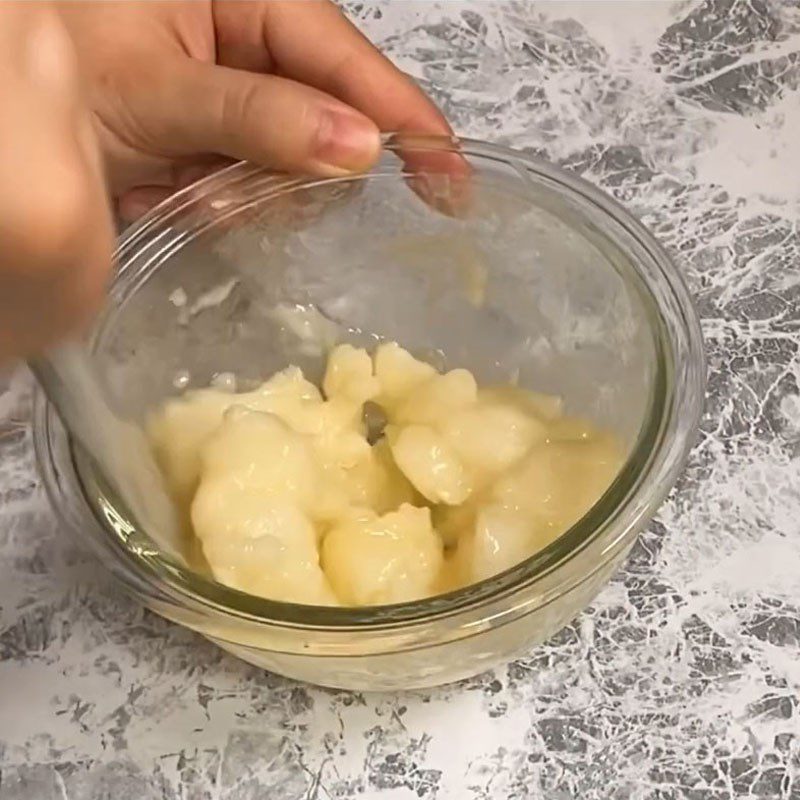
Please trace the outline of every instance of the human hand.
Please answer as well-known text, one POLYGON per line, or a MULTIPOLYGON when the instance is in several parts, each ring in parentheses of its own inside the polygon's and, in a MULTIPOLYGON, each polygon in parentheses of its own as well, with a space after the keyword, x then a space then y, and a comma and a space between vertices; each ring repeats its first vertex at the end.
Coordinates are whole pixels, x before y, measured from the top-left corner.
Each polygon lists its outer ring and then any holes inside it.
POLYGON ((0 364, 11 358, 31 356, 86 323, 102 298, 111 259, 113 236, 99 154, 89 113, 82 101, 74 51, 57 13, 47 3, 0 3, 0 85, 3 89, 3 117, 0 127, 0 283, 0 364))
POLYGON ((450 134, 448 124, 426 96, 363 38, 330 2, 255 2, 191 0, 186 2, 1 3, 0 8, 0 76, 8 124, 0 125, 0 180, 6 192, 0 200, 0 361, 35 354, 86 323, 102 298, 111 259, 113 236, 100 165, 105 161, 110 189, 123 216, 130 219, 219 163, 220 158, 245 158, 282 170, 334 175, 368 168, 379 154, 378 130, 450 134), (74 51, 80 52, 80 71, 88 89, 84 105, 74 51))
POLYGON ((450 135, 445 119, 423 92, 376 50, 329 0, 190 0, 186 2, 62 2, 58 4, 77 47, 90 90, 90 102, 96 130, 105 155, 111 189, 123 218, 132 219, 218 163, 221 157, 250 160, 283 171, 335 176, 366 169, 379 157, 379 130, 450 135))

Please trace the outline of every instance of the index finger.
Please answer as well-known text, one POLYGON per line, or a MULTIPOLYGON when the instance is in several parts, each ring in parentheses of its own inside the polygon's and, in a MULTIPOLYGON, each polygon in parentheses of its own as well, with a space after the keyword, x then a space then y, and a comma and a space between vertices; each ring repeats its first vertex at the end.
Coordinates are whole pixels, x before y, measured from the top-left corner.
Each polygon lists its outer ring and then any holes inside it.
POLYGON ((458 153, 458 144, 446 119, 425 93, 372 45, 330 0, 264 0, 260 2, 225 0, 213 5, 218 58, 220 63, 235 69, 278 74, 322 91, 349 105, 372 119, 382 131, 401 133, 393 148, 413 174, 412 187, 428 203, 444 211, 454 213, 469 206, 471 169, 465 158, 458 153), (452 142, 438 141, 438 146, 410 146, 415 134, 446 137, 452 142))
MULTIPOLYGON (((281 74, 331 94, 371 118, 382 131, 454 137, 453 131, 443 114, 425 93, 374 46, 344 15, 335 5, 327 0, 319 2, 297 2, 293 0, 272 0, 263 4, 262 31, 265 46, 281 74)), ((411 172, 446 176, 453 205, 464 205, 470 168, 465 159, 453 150, 444 148, 405 150, 400 147, 400 155, 411 172)), ((438 207, 443 207, 442 197, 431 198, 430 183, 416 181, 415 186, 418 193, 438 207)))
POLYGON ((451 136, 453 132, 446 120, 434 103, 412 81, 373 46, 333 3, 326 0, 319 2, 295 2, 291 0, 274 0, 263 4, 263 34, 264 43, 280 71, 288 77, 327 92, 370 117, 382 130, 451 136))

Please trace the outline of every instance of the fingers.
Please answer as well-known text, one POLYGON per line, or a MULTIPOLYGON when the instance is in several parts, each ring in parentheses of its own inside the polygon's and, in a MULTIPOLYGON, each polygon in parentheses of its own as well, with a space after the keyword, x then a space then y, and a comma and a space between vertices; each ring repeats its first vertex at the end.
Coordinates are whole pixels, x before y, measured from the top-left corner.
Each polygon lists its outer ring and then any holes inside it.
MULTIPOLYGON (((382 131, 452 137, 452 130, 442 113, 422 90, 374 47, 330 1, 298 2, 291 0, 272 0, 258 5, 263 8, 263 35, 268 51, 281 73, 333 95, 371 118, 382 131)), ((413 147, 407 135, 408 147, 402 147, 403 137, 398 140, 398 151, 409 170, 416 173, 414 188, 424 199, 444 211, 466 206, 471 171, 466 160, 452 147, 413 147), (448 197, 443 197, 441 187, 446 184, 448 197), (439 186, 438 195, 431 188, 432 184, 439 186), (445 176, 429 180, 425 176, 445 176)))
POLYGON ((178 161, 170 171, 170 178, 166 185, 144 184, 122 192, 117 199, 116 208, 119 217, 126 223, 132 223, 176 192, 232 164, 232 160, 212 155, 193 158, 184 162, 178 161))
POLYGON ((431 100, 364 37, 329 0, 306 2, 282 0, 255 3, 245 2, 217 2, 214 9, 222 63, 227 58, 233 67, 255 70, 277 70, 281 74, 330 94, 363 113, 375 122, 381 130, 450 135, 452 131, 444 117, 431 100))
POLYGON ((81 103, 72 46, 57 17, 43 4, 5 4, 0 4, 0 81, 4 88, 4 111, 0 126, 0 286, 0 361, 34 354, 84 325, 101 301, 110 265, 113 239, 98 155, 89 118, 81 103))
POLYGON ((137 117, 142 120, 156 146, 174 157, 209 152, 252 161, 283 171, 335 176, 368 169, 380 153, 379 129, 367 117, 324 93, 281 77, 255 74, 176 57, 174 62, 160 65, 158 73, 150 69, 150 80, 144 79, 132 100, 137 117), (163 69, 169 70, 170 80, 163 80, 163 69))

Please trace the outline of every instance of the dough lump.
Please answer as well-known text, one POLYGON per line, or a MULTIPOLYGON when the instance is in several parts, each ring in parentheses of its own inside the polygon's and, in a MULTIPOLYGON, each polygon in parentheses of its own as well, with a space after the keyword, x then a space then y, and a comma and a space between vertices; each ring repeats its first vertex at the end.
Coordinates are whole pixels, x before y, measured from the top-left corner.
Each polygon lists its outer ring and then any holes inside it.
POLYGON ((216 579, 241 591, 281 601, 319 605, 368 606, 412 601, 479 581, 508 569, 549 544, 585 514, 611 484, 621 464, 622 452, 615 438, 588 423, 564 416, 559 399, 511 386, 481 387, 465 368, 441 373, 394 343, 384 343, 372 354, 343 344, 331 349, 321 389, 308 381, 297 367, 287 367, 252 391, 236 393, 215 388, 195 390, 169 400, 151 414, 147 428, 154 452, 181 513, 187 531, 216 579))

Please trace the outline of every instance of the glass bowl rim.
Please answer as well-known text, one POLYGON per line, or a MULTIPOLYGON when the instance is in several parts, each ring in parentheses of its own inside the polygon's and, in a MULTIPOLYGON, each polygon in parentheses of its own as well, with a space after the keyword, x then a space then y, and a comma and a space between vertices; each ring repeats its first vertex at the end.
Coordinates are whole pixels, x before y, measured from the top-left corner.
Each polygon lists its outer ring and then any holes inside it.
MULTIPOLYGON (((686 284, 669 256, 646 228, 611 197, 583 179, 541 159, 511 148, 467 138, 386 133, 383 137, 384 152, 395 155, 411 151, 446 152, 502 162, 557 187, 572 200, 599 210, 605 222, 628 235, 649 259, 678 307, 689 352, 687 376, 675 369, 669 326, 661 316, 649 324, 657 344, 656 388, 645 420, 625 465, 602 497, 581 519, 542 550, 499 575, 449 593, 406 603, 359 608, 323 607, 288 603, 253 596, 223 585, 153 552, 135 552, 109 530, 116 520, 106 518, 105 525, 87 499, 72 451, 70 474, 64 476, 81 497, 83 527, 91 523, 92 533, 85 532, 114 562, 133 590, 149 590, 183 604, 250 622, 301 629, 358 630, 394 627, 447 617, 482 606, 500 596, 518 595, 611 533, 600 549, 601 561, 581 575, 579 582, 598 569, 646 523, 667 495, 692 446, 702 410, 705 385, 705 359, 699 321, 686 284), (674 383, 676 374, 684 375, 680 386, 674 383), (96 542, 99 533, 106 541, 96 542)), ((202 198, 236 183, 261 178, 269 179, 267 193, 256 200, 264 203, 283 193, 321 185, 376 178, 379 172, 333 178, 289 178, 241 161, 200 180, 164 200, 121 235, 115 255, 120 267, 113 280, 112 296, 117 297, 119 285, 133 277, 125 273, 132 261, 126 261, 147 232, 202 198)), ((41 392, 36 393, 34 419, 34 442, 37 461, 53 506, 58 510, 65 497, 54 462, 53 441, 60 423, 41 392)), ((634 257, 628 254, 657 312, 661 312, 634 257)), ((389 173, 402 180, 406 172, 389 173)))

